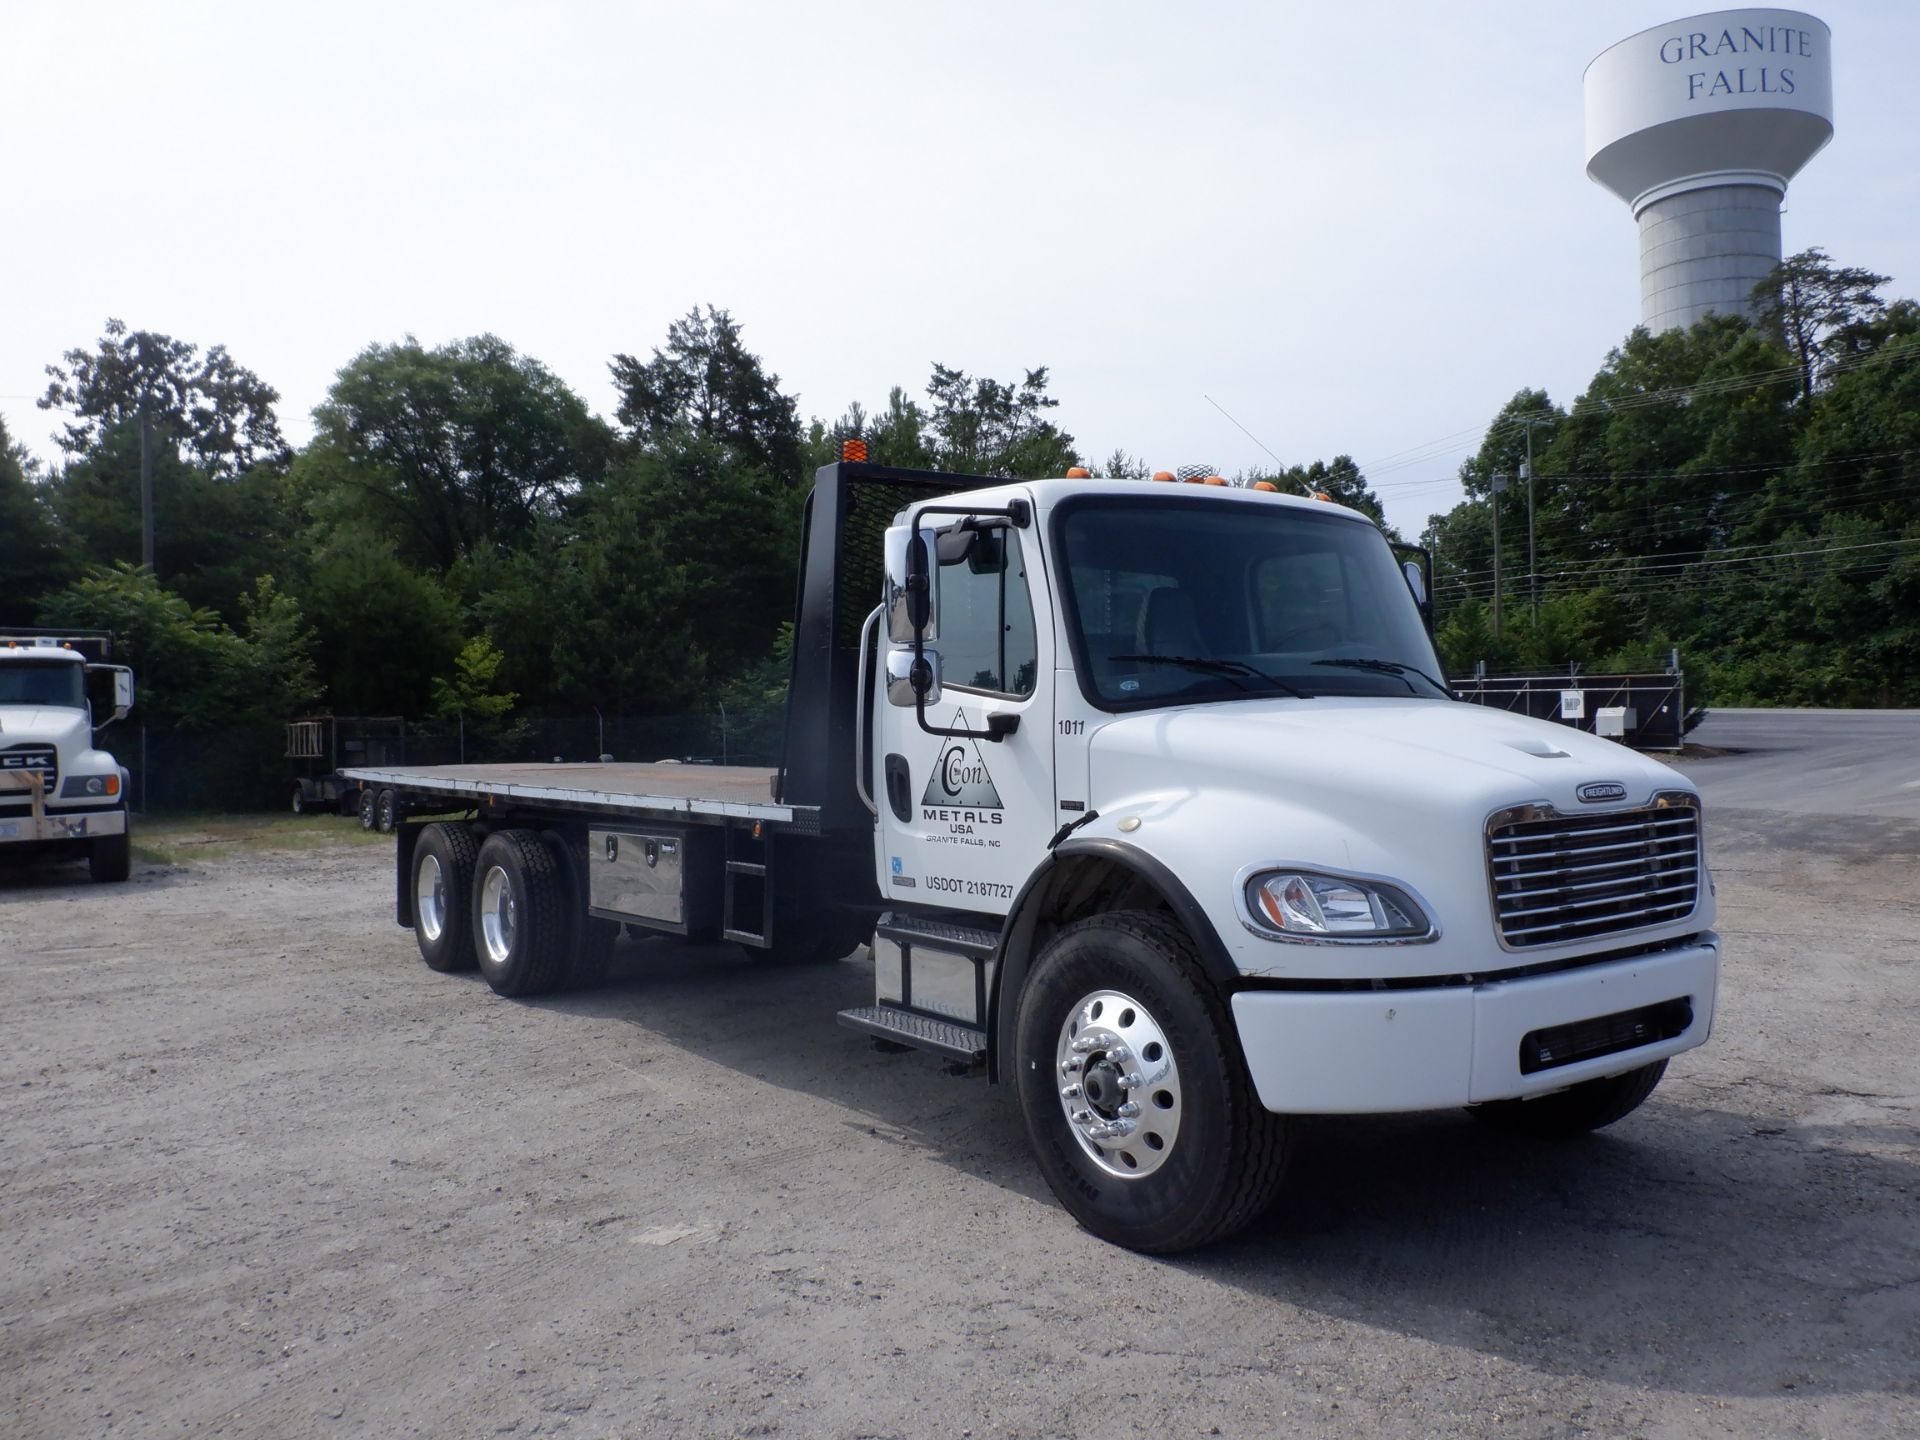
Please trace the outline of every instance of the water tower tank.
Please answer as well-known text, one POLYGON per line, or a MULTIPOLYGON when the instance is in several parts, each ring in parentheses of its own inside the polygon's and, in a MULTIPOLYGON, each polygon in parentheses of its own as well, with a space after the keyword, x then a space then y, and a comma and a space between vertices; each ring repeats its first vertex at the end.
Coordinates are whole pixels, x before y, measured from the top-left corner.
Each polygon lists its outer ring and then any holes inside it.
POLYGON ((1603 51, 1586 69, 1584 87, 1588 175, 1630 205, 1640 228, 1642 322, 1656 332, 1690 325, 1708 312, 1747 313, 1752 288, 1782 257, 1780 206, 1789 181, 1832 136, 1830 30, 1821 20, 1798 11, 1741 8, 1700 15, 1644 30, 1603 51))

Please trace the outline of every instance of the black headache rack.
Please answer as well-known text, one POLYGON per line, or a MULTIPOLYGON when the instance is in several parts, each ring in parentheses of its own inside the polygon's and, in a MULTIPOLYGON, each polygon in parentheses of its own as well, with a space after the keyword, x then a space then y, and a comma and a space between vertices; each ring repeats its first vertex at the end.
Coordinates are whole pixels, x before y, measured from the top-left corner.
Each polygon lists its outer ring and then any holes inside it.
POLYGON ((804 512, 791 674, 782 757, 774 782, 776 801, 818 807, 824 832, 855 834, 865 843, 872 819, 856 788, 857 759, 863 748, 863 719, 858 712, 860 630, 884 592, 884 536, 898 512, 909 506, 966 491, 1007 485, 1009 479, 907 469, 845 460, 819 469, 804 512))

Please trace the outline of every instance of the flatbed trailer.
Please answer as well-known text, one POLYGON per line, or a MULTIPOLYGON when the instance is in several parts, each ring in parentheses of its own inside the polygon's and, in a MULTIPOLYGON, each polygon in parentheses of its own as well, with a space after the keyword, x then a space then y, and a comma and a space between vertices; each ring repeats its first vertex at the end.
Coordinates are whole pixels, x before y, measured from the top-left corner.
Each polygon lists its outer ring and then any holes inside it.
POLYGON ((875 997, 837 1016, 848 1028, 1015 1086, 1037 1161, 1060 1202, 1097 1235, 1145 1251, 1178 1251, 1227 1235, 1258 1215, 1281 1184, 1292 1115, 1466 1108, 1487 1122, 1530 1135, 1574 1135, 1619 1121, 1650 1095, 1670 1059, 1708 1038, 1720 961, 1699 796, 1684 776, 1600 738, 1462 703, 1443 680, 1431 639, 1430 564, 1401 563, 1371 520, 1331 503, 1229 487, 1066 478, 1025 482, 901 470, 850 460, 820 470, 805 512, 784 747, 775 768, 620 763, 354 767, 344 772, 397 815, 395 912, 435 971, 477 967, 499 994, 532 995, 596 969, 622 926, 732 943, 768 961, 834 961, 869 946, 875 997))

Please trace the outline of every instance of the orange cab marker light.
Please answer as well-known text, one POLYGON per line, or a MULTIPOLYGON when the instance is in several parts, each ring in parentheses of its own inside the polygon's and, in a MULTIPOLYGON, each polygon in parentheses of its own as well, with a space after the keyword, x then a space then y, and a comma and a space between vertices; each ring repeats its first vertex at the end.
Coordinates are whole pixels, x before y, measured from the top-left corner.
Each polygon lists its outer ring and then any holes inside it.
POLYGON ((1151 477, 1152 481, 1164 483, 1175 481, 1175 475, 1171 472, 1163 470, 1154 472, 1151 477))
POLYGON ((1076 466, 1066 469, 1065 478, 1072 479, 1084 479, 1091 478, 1090 470, 1084 467, 1076 466))
POLYGON ((1218 475, 1210 475, 1202 478, 1201 483, 1212 486, 1226 486, 1228 482, 1222 477, 1218 475))
POLYGON ((1257 491, 1274 493, 1278 493, 1278 488, 1275 484, 1263 480, 1254 482, 1251 488, 1257 491))
POLYGON ((841 452, 841 459, 845 462, 862 463, 867 461, 869 453, 867 443, 860 439, 847 439, 842 441, 841 452))
POLYGON ((1327 492, 1321 491, 1315 491, 1314 496, 1317 500, 1325 502, 1331 502, 1332 497, 1327 492))

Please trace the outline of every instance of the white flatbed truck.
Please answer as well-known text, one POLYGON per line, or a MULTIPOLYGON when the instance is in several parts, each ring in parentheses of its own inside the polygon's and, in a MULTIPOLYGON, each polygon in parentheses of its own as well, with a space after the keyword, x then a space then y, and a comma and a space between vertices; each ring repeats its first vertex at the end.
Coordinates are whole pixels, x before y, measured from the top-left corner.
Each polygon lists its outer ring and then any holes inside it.
POLYGON ((350 779, 393 790, 410 817, 396 832, 397 914, 434 970, 477 966, 503 995, 553 990, 603 952, 622 925, 738 944, 775 961, 830 961, 871 948, 875 1002, 840 1013, 849 1027, 1015 1085, 1039 1165, 1062 1204, 1092 1232, 1138 1250, 1173 1252, 1228 1235, 1260 1214, 1281 1185, 1291 1115, 1465 1108, 1490 1123, 1533 1135, 1576 1135, 1620 1120, 1652 1093, 1670 1057, 1706 1041, 1714 1012, 1720 950, 1697 791, 1681 774, 1612 742, 1454 700, 1431 644, 1427 567, 1399 564, 1377 526, 1337 504, 1231 487, 1070 478, 1017 483, 844 461, 821 469, 806 511, 784 762, 773 770, 664 764, 516 764, 348 770, 350 779))

